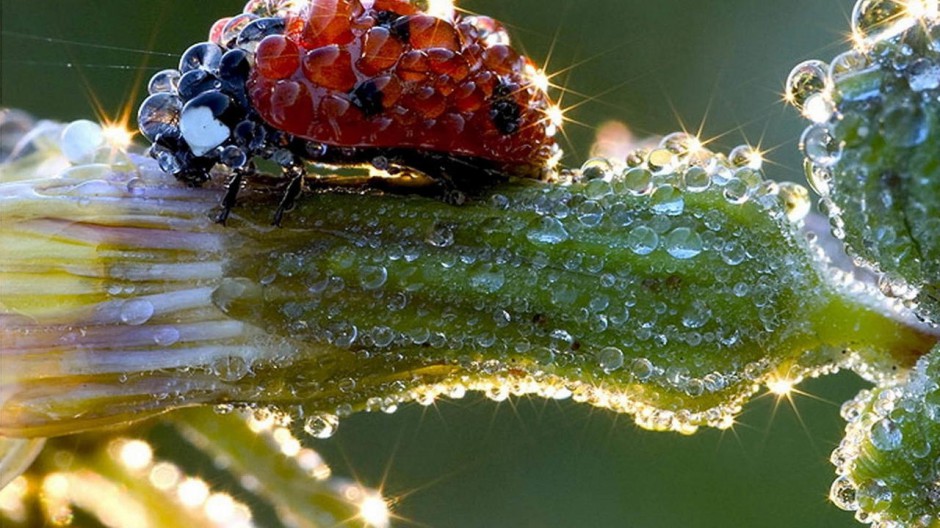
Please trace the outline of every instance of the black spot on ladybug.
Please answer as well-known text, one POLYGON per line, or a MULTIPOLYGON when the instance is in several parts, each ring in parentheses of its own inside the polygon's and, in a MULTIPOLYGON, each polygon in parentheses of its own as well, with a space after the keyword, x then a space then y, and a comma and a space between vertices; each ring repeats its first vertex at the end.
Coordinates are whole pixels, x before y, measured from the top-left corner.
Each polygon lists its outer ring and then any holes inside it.
POLYGON ((351 102, 358 108, 368 117, 376 115, 383 111, 383 94, 374 81, 370 80, 358 84, 353 91, 350 98, 351 102))
POLYGON ((521 125, 522 121, 522 110, 520 106, 512 97, 513 93, 518 90, 518 86, 510 83, 505 83, 501 82, 494 87, 493 98, 490 107, 489 115, 494 125, 499 132, 505 135, 511 134, 517 131, 521 125))

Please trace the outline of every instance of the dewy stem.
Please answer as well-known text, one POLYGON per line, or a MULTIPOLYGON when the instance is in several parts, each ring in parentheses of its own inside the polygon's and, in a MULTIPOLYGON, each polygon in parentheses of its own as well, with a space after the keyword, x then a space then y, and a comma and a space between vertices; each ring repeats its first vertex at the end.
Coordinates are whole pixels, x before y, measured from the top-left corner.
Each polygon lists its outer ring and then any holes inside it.
POLYGON ((391 410, 407 400, 424 403, 478 389, 494 400, 525 394, 573 399, 633 415, 641 427, 690 433, 702 425, 728 428, 746 400, 764 383, 791 382, 848 364, 875 378, 909 366, 938 339, 833 285, 818 252, 789 217, 794 195, 748 168, 734 170, 723 157, 676 158, 670 170, 650 166, 573 185, 513 182, 475 194, 465 206, 453 206, 431 198, 370 193, 328 192, 305 195, 282 229, 269 226, 272 208, 262 189, 248 189, 227 228, 211 221, 221 189, 184 189, 145 160, 133 159, 118 172, 112 164, 80 164, 49 174, 56 152, 41 151, 4 168, 1 190, 0 312, 3 368, 0 374, 0 435, 16 437, 52 436, 129 421, 174 408, 218 404, 300 406, 314 424, 330 424, 356 410, 391 410))

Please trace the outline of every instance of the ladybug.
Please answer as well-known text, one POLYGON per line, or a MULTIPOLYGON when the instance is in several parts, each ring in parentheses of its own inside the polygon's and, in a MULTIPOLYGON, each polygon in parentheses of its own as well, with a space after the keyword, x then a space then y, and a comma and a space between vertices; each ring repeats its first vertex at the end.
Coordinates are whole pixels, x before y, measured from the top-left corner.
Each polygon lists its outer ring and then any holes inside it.
MULTIPOLYGON (((218 221, 225 223, 245 177, 255 174, 255 158, 269 159, 280 167, 287 185, 273 221, 278 225, 305 186, 339 181, 335 178, 307 176, 307 165, 372 167, 391 175, 407 173, 424 177, 438 191, 458 198, 466 190, 514 176, 549 179, 561 152, 554 139, 559 113, 548 96, 546 80, 529 59, 512 48, 503 26, 488 16, 455 16, 452 9, 436 9, 433 14, 419 9, 418 0, 251 0, 241 14, 215 22, 206 41, 192 46, 182 55, 178 69, 161 71, 150 80, 148 97, 142 104, 137 117, 141 133, 153 143, 149 152, 166 172, 195 187, 207 182, 214 166, 226 166, 232 173, 218 221)), ((397 178, 367 178, 365 182, 395 187, 397 178)))

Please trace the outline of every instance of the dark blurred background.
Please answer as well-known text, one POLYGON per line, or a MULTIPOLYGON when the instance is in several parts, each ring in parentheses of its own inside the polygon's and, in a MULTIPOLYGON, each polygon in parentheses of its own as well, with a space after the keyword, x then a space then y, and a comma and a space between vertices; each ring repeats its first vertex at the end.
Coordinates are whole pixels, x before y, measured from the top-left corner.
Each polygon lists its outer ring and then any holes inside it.
MULTIPOLYGON (((801 385, 813 397, 794 395, 797 412, 767 395, 749 405, 733 431, 703 431, 689 438, 638 430, 628 418, 570 403, 527 399, 495 404, 475 397, 430 408, 407 406, 394 415, 360 415, 344 420, 337 436, 327 441, 311 441, 340 474, 352 475, 398 499, 395 508, 403 526, 458 527, 855 527, 852 516, 829 504, 826 497, 834 474, 827 457, 842 436, 837 404, 851 397, 863 384, 846 374, 801 385)), ((747 141, 769 151, 769 177, 802 182, 796 142, 802 126, 794 111, 780 103, 782 86, 791 66, 807 58, 830 58, 843 47, 852 0, 466 0, 459 7, 498 18, 510 26, 516 43, 542 64, 552 52, 548 72, 565 71, 552 80, 569 88, 562 103, 575 106, 568 116, 589 126, 569 124, 566 165, 579 165, 585 158, 595 125, 612 118, 625 121, 638 133, 661 134, 684 127, 715 140, 712 147, 726 149, 747 141)), ((243 2, 236 0, 0 0, 2 27, 0 105, 24 108, 39 116, 64 120, 94 116, 96 106, 114 118, 130 98, 134 111, 143 94, 133 91, 140 71, 145 79, 157 69, 174 66, 179 52, 204 37, 213 20, 239 11, 243 2)))

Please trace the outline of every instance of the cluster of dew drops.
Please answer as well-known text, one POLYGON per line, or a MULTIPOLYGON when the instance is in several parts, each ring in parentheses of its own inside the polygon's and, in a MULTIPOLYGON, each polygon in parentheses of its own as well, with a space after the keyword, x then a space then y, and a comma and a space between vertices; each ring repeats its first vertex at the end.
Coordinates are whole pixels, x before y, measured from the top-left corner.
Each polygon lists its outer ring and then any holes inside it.
POLYGON ((922 360, 905 385, 872 391, 866 389, 842 406, 841 414, 848 424, 845 437, 830 457, 838 475, 831 488, 830 498, 839 508, 854 512, 858 521, 881 528, 918 527, 933 526, 940 503, 940 439, 931 437, 929 431, 936 431, 940 423, 940 385, 937 381, 938 364, 931 365, 922 360), (857 460, 868 455, 866 450, 875 450, 878 456, 892 465, 897 473, 882 472, 876 477, 863 479, 855 476, 857 460), (897 504, 906 505, 904 513, 897 513, 897 504), (908 475, 898 468, 910 469, 912 474, 908 475))
MULTIPOLYGON (((853 48, 837 56, 828 64, 820 60, 808 60, 796 66, 789 75, 786 84, 786 99, 811 122, 801 136, 800 147, 806 157, 805 172, 810 185, 820 197, 819 209, 829 216, 833 236, 846 239, 844 212, 834 199, 832 181, 848 146, 842 137, 851 136, 858 143, 877 135, 893 147, 914 148, 925 143, 930 133, 929 114, 940 100, 940 11, 937 0, 858 0, 851 17, 853 48), (878 111, 877 123, 872 123, 866 114, 878 111)), ((884 293, 902 300, 912 300, 919 292, 896 277, 883 275, 879 285, 884 293)), ((860 259, 850 246, 845 248, 859 266, 878 268, 877 264, 860 259)), ((883 232, 866 233, 873 240, 883 240, 891 235, 883 232)), ((865 171, 865 166, 852 166, 852 170, 865 171)))
MULTIPOLYGON (((675 220, 686 215, 708 215, 696 209, 691 212, 685 202, 693 195, 707 193, 720 197, 733 207, 754 204, 779 222, 799 224, 811 208, 807 189, 793 183, 779 183, 763 178, 761 153, 745 144, 726 154, 709 151, 695 135, 679 132, 664 137, 654 147, 635 150, 623 159, 593 158, 568 175, 586 200, 572 202, 540 193, 525 196, 526 203, 511 203, 511 197, 497 193, 489 200, 495 208, 544 211, 525 228, 526 238, 536 247, 551 247, 578 236, 574 229, 585 230, 617 219, 607 199, 619 195, 637 197, 653 221, 629 221, 624 233, 626 249, 641 257, 662 252, 679 262, 692 260, 705 252, 717 252, 730 268, 752 258, 730 232, 722 234, 722 218, 702 218, 702 229, 675 220)), ((366 409, 392 413, 404 402, 433 403, 438 396, 461 398, 469 389, 483 392, 490 400, 501 401, 512 395, 535 394, 555 398, 572 397, 591 404, 634 415, 640 425, 651 429, 689 431, 704 423, 726 428, 740 408, 738 400, 700 413, 657 410, 634 395, 618 394, 587 386, 572 387, 562 380, 521 383, 509 376, 501 384, 495 377, 480 386, 454 381, 412 390, 395 386, 366 402, 366 409)), ((472 350, 478 347, 495 347, 493 333, 449 336, 434 332, 429 319, 419 332, 391 317, 382 327, 356 328, 351 321, 321 321, 316 314, 291 313, 284 319, 303 326, 303 332, 337 346, 364 346, 377 351, 399 342, 472 350)), ((742 362, 731 371, 692 374, 683 368, 660 364, 653 358, 627 358, 618 347, 607 347, 582 357, 605 372, 624 371, 647 384, 661 384, 692 395, 720 391, 745 379, 758 383, 768 365, 742 362)), ((719 320, 703 303, 692 303, 696 312, 683 315, 681 322, 687 333, 637 324, 636 338, 662 343, 667 339, 687 340, 692 347, 713 341, 716 347, 733 346, 738 337, 722 333, 733 328, 730 321, 719 320), (711 317, 715 332, 702 330, 711 317)), ((304 417, 305 432, 317 438, 327 438, 336 432, 340 419, 353 413, 349 404, 339 403, 333 412, 310 414, 304 417)), ((395 260, 403 255, 388 255, 352 266, 361 270, 359 288, 378 293, 391 278, 381 259, 395 260)), ((478 263, 488 272, 478 280, 471 269, 473 285, 495 295, 503 285, 502 270, 487 265, 488 256, 478 255, 478 263)), ((587 308, 613 329, 624 324, 628 316, 618 319, 612 301, 587 308)), ((775 328, 777 320, 769 292, 756 301, 768 334, 775 328)), ((443 249, 454 244, 453 232, 429 233, 426 245, 443 249)), ((728 284, 728 295, 748 296, 749 284, 728 284)), ((467 365, 496 373, 510 370, 509 364, 467 365)), ((514 306, 500 306, 498 312, 509 325, 514 306)), ((349 392, 355 380, 337 380, 338 392, 349 392)), ((547 348, 539 364, 551 364, 558 354, 547 348)), ((270 266, 287 269, 296 267, 275 259, 270 266)), ((654 317, 671 309, 665 305, 646 315, 654 317)), ((568 333, 558 329, 558 342, 572 339, 568 333)), ((535 356, 542 346, 526 352, 535 356)))

